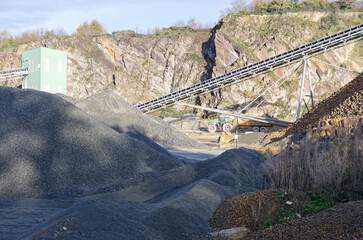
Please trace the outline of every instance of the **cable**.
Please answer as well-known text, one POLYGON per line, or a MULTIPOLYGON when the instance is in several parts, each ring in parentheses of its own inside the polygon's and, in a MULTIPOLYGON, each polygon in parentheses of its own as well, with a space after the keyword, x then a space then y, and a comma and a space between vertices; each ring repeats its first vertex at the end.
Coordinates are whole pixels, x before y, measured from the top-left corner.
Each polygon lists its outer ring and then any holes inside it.
POLYGON ((263 95, 273 87, 279 82, 283 79, 294 70, 299 67, 300 67, 301 63, 300 61, 298 64, 297 64, 286 73, 281 78, 268 88, 264 91, 257 97, 251 102, 240 111, 242 112, 246 109, 256 101, 263 95))
POLYGON ((346 68, 338 66, 324 62, 314 59, 308 59, 310 60, 322 63, 323 64, 329 65, 334 67, 342 69, 348 71, 353 72, 358 74, 362 73, 357 71, 356 71, 348 69, 349 68, 346 68))

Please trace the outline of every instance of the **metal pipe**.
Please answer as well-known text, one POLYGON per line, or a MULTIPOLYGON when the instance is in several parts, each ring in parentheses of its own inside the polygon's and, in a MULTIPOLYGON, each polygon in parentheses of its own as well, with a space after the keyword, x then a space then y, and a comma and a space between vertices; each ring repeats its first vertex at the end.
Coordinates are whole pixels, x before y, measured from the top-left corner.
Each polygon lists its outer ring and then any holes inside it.
POLYGON ((273 120, 263 119, 252 117, 250 117, 238 114, 231 113, 224 111, 216 109, 208 108, 195 105, 177 102, 175 104, 177 105, 186 106, 203 110, 208 111, 214 112, 227 115, 236 117, 244 120, 248 120, 265 123, 282 127, 288 127, 288 124, 283 124, 285 123, 289 123, 285 121, 273 120))
POLYGON ((300 94, 298 107, 297 116, 296 120, 298 120, 300 115, 301 105, 301 103, 303 95, 303 90, 305 77, 306 65, 307 61, 306 56, 303 61, 304 61, 304 65, 302 77, 301 83, 300 94))

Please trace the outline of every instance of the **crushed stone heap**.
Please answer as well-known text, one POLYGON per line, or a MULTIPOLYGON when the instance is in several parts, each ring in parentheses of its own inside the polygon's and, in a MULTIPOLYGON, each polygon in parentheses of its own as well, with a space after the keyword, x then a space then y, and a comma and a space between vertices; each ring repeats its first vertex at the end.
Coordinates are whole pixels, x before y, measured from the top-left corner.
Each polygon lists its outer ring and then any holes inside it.
POLYGON ((211 215, 223 200, 237 194, 253 191, 260 188, 263 184, 263 175, 260 167, 264 161, 263 156, 254 150, 241 148, 227 151, 216 158, 196 163, 184 165, 180 167, 160 172, 146 173, 142 183, 112 193, 82 198, 83 199, 48 221, 24 233, 19 239, 51 239, 58 230, 66 227, 68 232, 65 236, 69 239, 156 239, 164 240, 175 239, 201 239, 197 237, 206 234, 208 221, 211 215))
MULTIPOLYGON (((212 159, 186 164, 149 138, 143 135, 140 130, 141 122, 134 130, 128 129, 114 130, 104 116, 113 117, 114 112, 122 111, 149 119, 147 115, 140 113, 128 104, 111 100, 115 95, 105 95, 103 100, 81 106, 87 113, 59 96, 33 90, 23 90, 12 88, 0 87, 0 220, 0 227, 8 239, 52 239, 58 231, 61 237, 72 239, 181 239, 191 239, 206 233, 209 218, 223 200, 234 195, 259 189, 263 186, 262 163, 266 160, 257 151, 243 148, 230 150, 212 159)), ((128 114, 120 112, 120 116, 128 114)))
POLYGON ((138 132, 164 147, 173 148, 205 148, 205 146, 191 139, 183 133, 175 129, 156 116, 145 114, 138 110, 124 99, 110 90, 108 90, 92 96, 75 104, 79 108, 100 120, 119 132, 138 132))
POLYGON ((23 90, 5 87, 0 87, 0 193, 0 198, 17 197, 35 197, 48 192, 58 192, 66 190, 90 190, 122 182, 133 178, 135 174, 152 171, 161 171, 181 166, 180 160, 175 158, 157 144, 138 134, 120 133, 105 124, 98 121, 88 114, 56 95, 33 90, 23 90))
POLYGON ((304 132, 309 129, 309 126, 313 126, 319 123, 319 121, 326 119, 335 118, 363 118, 363 73, 362 73, 353 80, 338 91, 333 94, 328 98, 324 100, 308 113, 306 114, 297 121, 289 128, 284 133, 284 137, 296 132, 304 132))

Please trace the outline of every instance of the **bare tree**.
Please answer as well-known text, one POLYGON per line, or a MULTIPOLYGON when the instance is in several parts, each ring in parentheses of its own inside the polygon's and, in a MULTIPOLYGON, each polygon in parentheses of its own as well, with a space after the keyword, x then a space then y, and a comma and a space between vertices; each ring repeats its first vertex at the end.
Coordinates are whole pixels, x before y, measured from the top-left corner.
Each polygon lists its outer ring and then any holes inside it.
POLYGON ((231 8, 228 8, 224 10, 220 10, 221 17, 224 17, 230 14, 235 13, 246 13, 247 11, 247 6, 248 6, 245 0, 234 0, 231 4, 231 8))
POLYGON ((2 30, 4 31, 0 31, 0 43, 1 43, 5 40, 10 38, 11 37, 10 33, 6 30, 2 30))
POLYGON ((182 20, 178 20, 175 24, 176 27, 185 27, 186 25, 184 21, 182 20))
POLYGON ((203 24, 195 19, 196 18, 190 18, 187 23, 187 26, 189 26, 194 29, 199 29, 203 28, 203 24))
POLYGON ((247 12, 247 4, 245 0, 235 0, 231 3, 232 5, 232 12, 235 13, 247 12))

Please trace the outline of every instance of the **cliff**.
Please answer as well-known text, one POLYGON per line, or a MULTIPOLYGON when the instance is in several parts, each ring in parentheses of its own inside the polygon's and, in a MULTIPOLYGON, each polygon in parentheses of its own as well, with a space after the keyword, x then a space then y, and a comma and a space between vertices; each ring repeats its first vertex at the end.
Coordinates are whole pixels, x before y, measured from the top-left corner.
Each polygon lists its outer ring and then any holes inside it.
MULTIPOLYGON (((197 83, 205 79, 219 75, 246 65, 278 54, 298 46, 356 25, 362 22, 361 13, 356 12, 340 13, 310 12, 291 13, 264 15, 230 15, 224 18, 211 30, 195 30, 187 27, 181 28, 173 27, 159 31, 151 35, 143 35, 128 31, 98 36, 75 36, 55 37, 10 48, 0 53, 0 69, 8 69, 21 66, 21 54, 24 50, 42 46, 66 51, 68 55, 68 92, 71 97, 82 99, 99 92, 109 89, 126 98, 133 104, 141 103, 197 83)), ((292 67, 290 66, 201 97, 197 101, 203 105, 234 110, 240 110, 263 90, 284 75, 292 67)), ((282 85, 261 98, 248 111, 248 115, 267 116, 291 120, 296 117, 299 87, 302 69, 300 68, 291 74, 282 85)), ((319 102, 354 78, 356 74, 328 66, 322 63, 310 61, 310 73, 315 102, 319 102)), ((363 43, 360 41, 335 50, 330 51, 314 58, 324 62, 359 71, 363 71, 363 43)), ((20 81, 8 81, 1 84, 9 86, 20 86, 20 81)), ((308 80, 305 89, 310 91, 308 80)))

